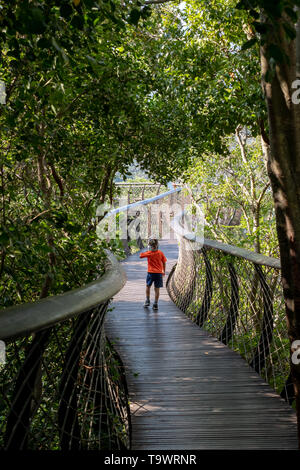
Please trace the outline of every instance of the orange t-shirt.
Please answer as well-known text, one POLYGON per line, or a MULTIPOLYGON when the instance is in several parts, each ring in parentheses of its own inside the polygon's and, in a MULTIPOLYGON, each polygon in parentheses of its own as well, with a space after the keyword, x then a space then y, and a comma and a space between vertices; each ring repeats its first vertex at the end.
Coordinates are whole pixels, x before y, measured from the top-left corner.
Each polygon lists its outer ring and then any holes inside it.
POLYGON ((162 251, 158 250, 154 251, 147 251, 143 253, 140 254, 140 258, 144 258, 147 257, 148 261, 148 272, 151 273, 159 273, 163 274, 164 273, 163 264, 168 260, 165 256, 162 251))

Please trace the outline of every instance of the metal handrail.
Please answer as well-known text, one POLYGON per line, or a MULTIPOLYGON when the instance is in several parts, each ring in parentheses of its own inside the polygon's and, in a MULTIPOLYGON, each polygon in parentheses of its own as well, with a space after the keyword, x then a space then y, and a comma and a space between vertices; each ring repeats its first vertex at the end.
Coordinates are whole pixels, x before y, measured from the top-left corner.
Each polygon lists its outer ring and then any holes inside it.
MULTIPOLYGON (((82 287, 57 295, 38 300, 37 301, 8 307, 0 311, 0 340, 12 339, 47 328, 57 323, 77 315, 94 307, 95 306, 108 300, 121 290, 126 281, 126 275, 124 270, 115 257, 109 250, 105 250, 107 255, 106 271, 102 277, 82 287)), ((166 197, 174 193, 181 191, 180 187, 151 198, 124 206, 120 208, 112 210, 105 215, 105 218, 117 213, 127 210, 131 208, 149 204, 166 197)))
MULTIPOLYGON (((0 424, 0 447, 6 449, 23 449, 39 447, 39 435, 43 436, 42 448, 51 449, 58 445, 61 450, 96 449, 105 449, 114 446, 119 449, 130 446, 131 434, 130 413, 124 368, 113 347, 106 339, 104 322, 110 300, 125 284, 126 276, 122 266, 110 251, 105 250, 107 255, 104 275, 97 280, 79 288, 30 303, 12 306, 0 311, 0 338, 5 340, 8 360, 2 376, 1 389, 5 404, 1 413, 6 417, 0 424)), ((128 205, 137 207, 154 202, 178 191, 173 190, 150 199, 128 205)), ((127 206, 118 210, 127 210, 127 206)))
POLYGON ((147 205, 156 201, 164 198, 170 195, 181 191, 183 189, 181 188, 177 188, 168 191, 157 196, 133 203, 114 209, 106 213, 103 219, 107 218, 115 214, 126 211, 129 209, 140 206, 145 205, 147 205))
POLYGON ((125 284, 126 280, 126 275, 124 269, 111 252, 105 249, 107 256, 105 274, 98 279, 82 287, 57 295, 35 301, 35 302, 12 306, 0 311, 0 339, 5 340, 15 338, 44 329, 57 323, 75 316, 92 308, 97 305, 105 302, 118 293, 125 284))
MULTIPOLYGON (((272 268, 281 269, 281 263, 279 259, 271 257, 242 248, 206 238, 203 238, 203 247, 209 248, 221 251, 230 255, 236 256, 247 260, 253 263, 270 267, 272 268)), ((186 241, 193 242, 197 241, 197 235, 192 232, 184 234, 182 224, 181 226, 180 221, 185 214, 183 210, 181 213, 175 216, 171 224, 173 229, 175 233, 180 234, 186 241)))
POLYGON ((290 404, 294 401, 294 392, 290 372, 289 341, 286 325, 282 286, 280 282, 281 274, 281 265, 280 260, 241 248, 205 238, 201 238, 195 233, 189 233, 182 224, 184 211, 173 218, 172 227, 179 241, 179 260, 170 273, 167 282, 168 293, 177 306, 184 312, 199 326, 242 355, 253 369, 257 372, 290 404))
POLYGON ((159 183, 141 182, 115 182, 114 184, 117 186, 153 186, 157 187, 162 185, 159 183))
POLYGON ((225 253, 245 259, 253 263, 270 267, 278 269, 281 269, 281 264, 279 259, 271 257, 261 254, 245 249, 231 245, 225 244, 221 242, 214 240, 204 238, 204 246, 208 248, 216 249, 225 253))

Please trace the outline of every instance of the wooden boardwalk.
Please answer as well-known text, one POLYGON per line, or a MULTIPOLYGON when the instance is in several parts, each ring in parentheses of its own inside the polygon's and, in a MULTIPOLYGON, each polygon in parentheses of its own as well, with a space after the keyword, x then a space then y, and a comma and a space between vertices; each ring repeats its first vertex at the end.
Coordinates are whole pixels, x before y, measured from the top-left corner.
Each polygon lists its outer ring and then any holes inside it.
MULTIPOLYGON (((158 312, 143 308, 147 262, 139 258, 139 253, 129 257, 124 263, 128 278, 127 284, 115 298, 113 304, 114 310, 108 313, 105 328, 107 334, 114 343, 125 365, 131 405, 132 421, 132 448, 150 450, 171 449, 297 449, 296 417, 294 412, 246 363, 241 357, 191 322, 170 300, 165 287, 161 291, 161 295, 158 312)), ((168 258, 167 273, 177 259, 177 244, 173 242, 161 242, 161 248, 168 258)))

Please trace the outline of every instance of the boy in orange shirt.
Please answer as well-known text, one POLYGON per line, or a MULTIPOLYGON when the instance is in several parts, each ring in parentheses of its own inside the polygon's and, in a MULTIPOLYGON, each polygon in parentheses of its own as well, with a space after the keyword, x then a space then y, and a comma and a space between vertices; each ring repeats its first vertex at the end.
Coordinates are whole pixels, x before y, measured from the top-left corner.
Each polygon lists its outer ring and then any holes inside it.
POLYGON ((150 307, 150 289, 153 282, 154 282, 155 298, 153 305, 153 310, 158 310, 159 289, 163 286, 163 280, 162 276, 165 275, 165 270, 167 258, 165 256, 162 251, 158 250, 158 239, 150 239, 148 245, 149 251, 140 254, 140 258, 148 258, 148 271, 146 281, 146 300, 143 307, 150 307))

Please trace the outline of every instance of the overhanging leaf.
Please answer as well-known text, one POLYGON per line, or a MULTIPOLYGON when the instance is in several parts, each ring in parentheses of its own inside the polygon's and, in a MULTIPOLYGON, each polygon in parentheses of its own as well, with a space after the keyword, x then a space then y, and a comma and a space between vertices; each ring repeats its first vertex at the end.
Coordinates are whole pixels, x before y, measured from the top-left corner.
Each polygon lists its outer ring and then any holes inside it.
POLYGON ((134 25, 137 25, 141 15, 141 13, 138 9, 134 9, 130 11, 129 22, 134 25))
POLYGON ((241 50, 246 50, 250 48, 256 43, 257 43, 257 38, 252 38, 254 39, 251 39, 245 42, 242 46, 241 50))

